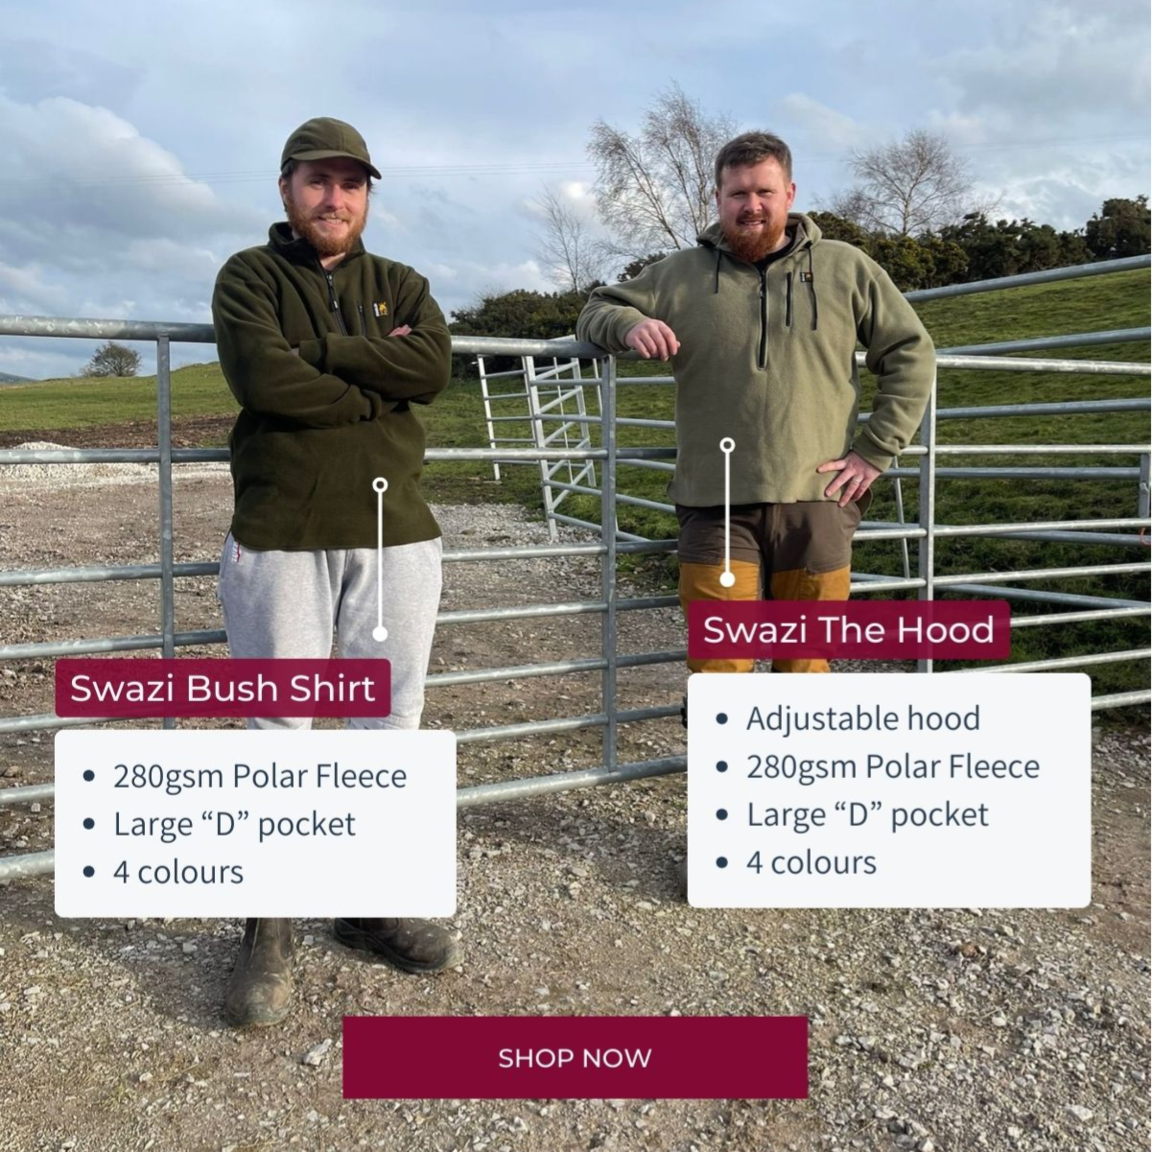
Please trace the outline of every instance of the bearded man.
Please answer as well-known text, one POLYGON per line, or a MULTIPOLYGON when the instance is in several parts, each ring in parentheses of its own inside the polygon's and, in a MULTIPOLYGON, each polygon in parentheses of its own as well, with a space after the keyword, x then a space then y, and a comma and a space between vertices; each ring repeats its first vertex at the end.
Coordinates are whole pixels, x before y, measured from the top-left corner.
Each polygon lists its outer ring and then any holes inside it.
MULTIPOLYGON (((670 489, 679 521, 679 592, 683 607, 696 600, 846 600, 849 592, 851 539, 871 498, 870 486, 908 444, 923 415, 934 381, 934 346, 912 308, 877 263, 848 244, 825 240, 809 216, 791 212, 796 193, 789 147, 775 135, 752 131, 725 144, 715 160, 715 192, 719 221, 703 232, 696 248, 674 252, 626 283, 596 288, 581 314, 576 334, 606 349, 671 361, 676 384, 677 462, 670 489), (869 422, 858 431, 859 385, 855 356, 858 341, 879 384, 869 422), (731 439, 731 573, 724 565, 724 440, 731 439)), ((688 660, 691 671, 751 672, 752 660, 688 660)), ((777 672, 828 672, 825 659, 775 660, 777 672)))
MULTIPOLYGON (((392 713, 386 718, 352 719, 349 727, 412 729, 419 725, 441 583, 441 532, 418 487, 426 438, 412 405, 428 403, 446 387, 450 373, 450 334, 424 277, 402 264, 366 252, 360 238, 367 220, 372 178, 381 178, 359 133, 343 121, 319 117, 293 131, 282 152, 279 188, 288 221, 271 226, 268 244, 231 256, 218 275, 213 298, 215 333, 222 371, 241 408, 230 438, 235 510, 221 560, 219 591, 232 656, 238 658, 328 658, 335 629, 340 656, 390 659, 392 713), (378 541, 378 498, 384 511, 378 541), (377 576, 385 593, 377 603, 377 576)), ((276 1024, 291 1008, 293 934, 290 920, 249 919, 226 997, 226 1014, 233 1025, 276 1024)), ((459 964, 461 946, 444 928, 417 919, 345 918, 335 920, 336 939, 412 973, 428 973, 459 964)), ((308 727, 309 719, 250 720, 249 728, 288 729, 308 727)))

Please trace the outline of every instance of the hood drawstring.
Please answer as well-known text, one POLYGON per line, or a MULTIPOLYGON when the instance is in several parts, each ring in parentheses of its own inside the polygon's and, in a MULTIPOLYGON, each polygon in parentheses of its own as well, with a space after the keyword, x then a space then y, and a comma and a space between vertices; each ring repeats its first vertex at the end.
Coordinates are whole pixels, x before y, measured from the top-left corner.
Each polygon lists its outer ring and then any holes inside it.
POLYGON ((815 283, 813 267, 812 245, 810 242, 807 248, 808 266, 808 281, 810 286, 813 318, 812 323, 812 330, 818 330, 818 301, 815 283))
MULTIPOLYGON (((808 267, 807 277, 800 277, 808 280, 812 304, 812 330, 818 330, 818 300, 816 291, 813 265, 812 244, 808 243, 806 247, 808 267)), ((793 282, 794 274, 790 271, 786 276, 786 313, 785 324, 789 329, 792 325, 793 305, 793 282)), ((716 247, 715 252, 714 281, 713 293, 719 295, 720 272, 722 253, 720 249, 716 247)))

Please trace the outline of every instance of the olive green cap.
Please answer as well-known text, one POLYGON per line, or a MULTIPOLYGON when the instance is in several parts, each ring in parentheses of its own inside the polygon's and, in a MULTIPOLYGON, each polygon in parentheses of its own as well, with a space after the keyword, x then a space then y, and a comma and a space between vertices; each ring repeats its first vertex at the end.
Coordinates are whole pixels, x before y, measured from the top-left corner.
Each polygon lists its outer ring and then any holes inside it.
POLYGON ((381 174, 372 163, 364 139, 351 125, 334 118, 321 117, 308 120, 293 132, 284 146, 281 163, 282 170, 289 160, 312 161, 341 157, 352 159, 361 163, 374 179, 381 179, 381 174))

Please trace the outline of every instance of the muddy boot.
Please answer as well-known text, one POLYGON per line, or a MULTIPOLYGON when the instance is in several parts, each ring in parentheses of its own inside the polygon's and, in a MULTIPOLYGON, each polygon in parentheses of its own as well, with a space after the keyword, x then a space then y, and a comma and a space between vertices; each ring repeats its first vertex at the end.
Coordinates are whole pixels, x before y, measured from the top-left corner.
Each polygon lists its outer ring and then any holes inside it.
POLYGON ((273 1025, 283 1020, 290 1010, 293 986, 292 969, 293 933, 290 919, 248 919, 246 923, 244 936, 226 994, 225 1011, 229 1023, 237 1027, 273 1025))
POLYGON ((463 959, 463 946, 443 927, 422 919, 372 918, 337 918, 334 923, 334 933, 337 940, 349 947, 369 952, 403 971, 416 974, 437 972, 460 964, 463 959))

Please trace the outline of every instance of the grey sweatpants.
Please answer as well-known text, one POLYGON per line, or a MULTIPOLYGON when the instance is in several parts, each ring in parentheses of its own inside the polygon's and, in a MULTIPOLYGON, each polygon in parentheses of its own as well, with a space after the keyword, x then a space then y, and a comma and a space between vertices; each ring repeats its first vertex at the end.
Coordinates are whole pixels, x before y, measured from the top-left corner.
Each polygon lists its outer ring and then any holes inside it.
MULTIPOLYGON (((391 663, 392 704, 389 717, 351 719, 348 727, 371 729, 413 729, 418 728, 424 701, 424 689, 441 589, 441 539, 381 549, 383 623, 388 637, 380 643, 372 637, 378 621, 378 554, 375 548, 292 552, 252 550, 238 544, 229 533, 222 554, 217 595, 222 607, 232 658, 329 658, 335 629, 339 656, 350 658, 387 658, 391 663)), ((249 729, 302 729, 312 726, 309 718, 248 719, 249 729)))

